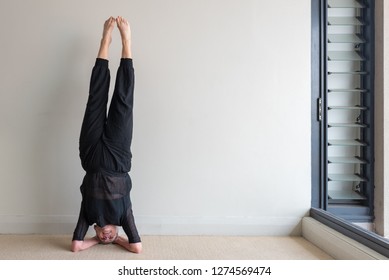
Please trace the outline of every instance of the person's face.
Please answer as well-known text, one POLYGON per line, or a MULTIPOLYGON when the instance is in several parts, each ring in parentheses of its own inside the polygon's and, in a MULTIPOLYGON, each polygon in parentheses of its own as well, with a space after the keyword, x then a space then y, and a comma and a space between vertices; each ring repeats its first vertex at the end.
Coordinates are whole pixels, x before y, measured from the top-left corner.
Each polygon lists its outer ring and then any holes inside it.
POLYGON ((111 243, 116 239, 118 233, 117 231, 117 227, 113 225, 107 225, 103 227, 100 227, 96 225, 95 224, 94 228, 96 232, 96 235, 101 242, 106 244, 111 243))

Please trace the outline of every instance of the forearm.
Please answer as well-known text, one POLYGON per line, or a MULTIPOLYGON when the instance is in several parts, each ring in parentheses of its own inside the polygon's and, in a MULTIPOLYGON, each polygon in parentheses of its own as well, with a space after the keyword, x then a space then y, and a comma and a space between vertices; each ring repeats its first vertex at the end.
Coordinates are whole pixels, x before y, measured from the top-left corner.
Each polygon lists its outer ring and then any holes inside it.
POLYGON ((72 243, 72 250, 73 252, 77 252, 88 249, 89 248, 99 243, 99 241, 96 236, 94 237, 83 240, 73 240, 72 243))
POLYGON ((120 236, 118 236, 116 240, 112 243, 117 244, 123 247, 127 250, 133 253, 137 253, 137 254, 141 253, 142 249, 142 245, 140 242, 136 243, 129 243, 127 239, 120 236))

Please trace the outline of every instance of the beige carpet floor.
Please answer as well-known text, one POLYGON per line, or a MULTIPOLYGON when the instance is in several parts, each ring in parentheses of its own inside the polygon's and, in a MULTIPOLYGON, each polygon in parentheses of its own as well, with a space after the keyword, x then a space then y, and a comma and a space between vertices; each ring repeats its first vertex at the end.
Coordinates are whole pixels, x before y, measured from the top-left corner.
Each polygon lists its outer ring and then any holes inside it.
POLYGON ((123 260, 127 259, 142 260, 253 260, 327 260, 333 258, 302 237, 246 237, 224 236, 142 236, 143 252, 138 255, 130 253, 115 245, 97 245, 85 251, 74 253, 70 251, 71 236, 65 235, 0 235, 0 260, 73 260, 77 259, 92 260, 123 260))

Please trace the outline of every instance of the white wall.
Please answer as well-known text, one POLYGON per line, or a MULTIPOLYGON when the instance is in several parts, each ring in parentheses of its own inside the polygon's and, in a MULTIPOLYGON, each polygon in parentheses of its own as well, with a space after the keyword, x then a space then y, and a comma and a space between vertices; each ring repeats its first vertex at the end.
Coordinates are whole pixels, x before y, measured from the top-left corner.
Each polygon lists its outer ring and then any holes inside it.
MULTIPOLYGON (((133 145, 132 196, 135 217, 141 234, 237 234, 276 235, 299 234, 301 218, 309 211, 311 197, 310 174, 310 1, 218 0, 186 0, 78 1, 74 0, 46 1, 1 0, 0 7, 1 60, 0 67, 0 123, 1 129, 0 146, 1 160, 0 233, 71 233, 77 220, 81 196, 79 189, 84 173, 78 159, 78 137, 88 91, 90 72, 94 62, 104 20, 110 16, 122 15, 131 21, 133 35, 133 50, 136 78, 135 124, 133 145)), ((114 79, 120 55, 119 35, 116 29, 111 50, 111 73, 114 79)))

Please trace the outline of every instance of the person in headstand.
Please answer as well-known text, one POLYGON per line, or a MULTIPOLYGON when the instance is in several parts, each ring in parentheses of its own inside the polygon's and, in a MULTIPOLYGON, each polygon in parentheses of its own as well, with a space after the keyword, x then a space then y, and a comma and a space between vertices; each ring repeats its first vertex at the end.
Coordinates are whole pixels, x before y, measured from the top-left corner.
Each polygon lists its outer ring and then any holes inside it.
POLYGON ((86 173, 80 188, 82 195, 81 209, 76 227, 73 234, 71 250, 75 253, 100 243, 105 244, 112 243, 117 244, 134 253, 140 253, 142 249, 141 240, 135 224, 130 197, 130 191, 132 187, 131 179, 128 173, 131 168, 131 160, 132 156, 130 147, 132 142, 133 120, 134 73, 131 49, 131 33, 130 26, 127 20, 121 17, 114 18, 110 17, 104 24, 103 34, 99 50, 91 76, 88 99, 80 134, 79 145, 81 164, 86 173), (116 24, 120 32, 122 43, 122 54, 119 67, 117 71, 116 81, 109 111, 107 116, 107 107, 110 78, 110 72, 108 66, 108 57, 109 47, 112 40, 111 34, 116 24), (96 236, 84 239, 90 225, 94 225, 96 236), (126 234, 127 238, 119 236, 117 226, 121 226, 126 234))

